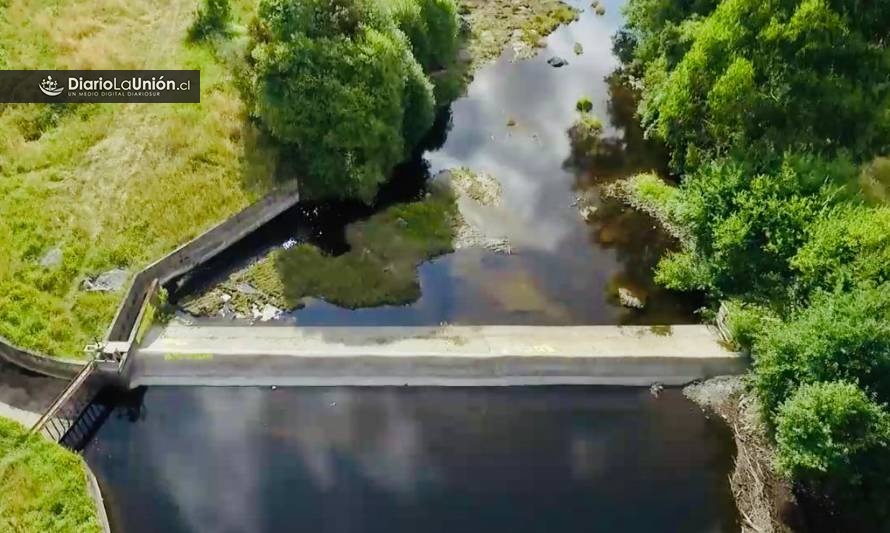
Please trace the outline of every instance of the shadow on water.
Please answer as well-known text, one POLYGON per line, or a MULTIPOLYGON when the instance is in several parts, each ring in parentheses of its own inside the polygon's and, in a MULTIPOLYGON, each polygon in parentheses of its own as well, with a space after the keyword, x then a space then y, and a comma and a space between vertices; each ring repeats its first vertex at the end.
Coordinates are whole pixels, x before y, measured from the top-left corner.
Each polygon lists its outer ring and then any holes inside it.
POLYGON ((653 531, 700 533, 739 531, 726 479, 733 442, 725 425, 708 419, 677 390, 665 390, 656 400, 644 389, 596 387, 509 388, 287 388, 274 391, 258 388, 152 388, 119 405, 83 454, 102 484, 113 529, 131 532, 317 531, 416 532, 492 531, 497 532, 653 531))
POLYGON ((313 244, 330 255, 339 255, 348 251, 349 246, 346 240, 346 227, 351 223, 362 220, 392 205, 420 200, 424 197, 430 177, 429 163, 422 157, 425 151, 438 149, 443 143, 451 124, 451 110, 446 107, 439 110, 433 127, 417 149, 413 157, 395 168, 390 180, 382 185, 372 204, 352 201, 301 202, 277 217, 188 275, 173 282, 170 287, 174 304, 178 297, 199 292, 218 283, 234 270, 263 255, 289 241, 313 244))

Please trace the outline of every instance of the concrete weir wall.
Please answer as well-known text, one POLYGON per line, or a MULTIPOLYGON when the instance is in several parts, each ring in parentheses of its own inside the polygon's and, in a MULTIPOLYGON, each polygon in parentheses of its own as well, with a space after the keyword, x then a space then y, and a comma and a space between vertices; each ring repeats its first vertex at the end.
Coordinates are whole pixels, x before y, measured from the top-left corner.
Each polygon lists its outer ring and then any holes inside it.
POLYGON ((681 385, 700 378, 745 372, 746 362, 742 356, 725 348, 717 332, 708 326, 690 325, 656 328, 641 326, 487 326, 387 327, 201 326, 171 325, 139 350, 131 374, 131 385, 204 385, 208 386, 297 385, 545 385, 549 384, 648 385, 657 382, 666 385, 681 385))

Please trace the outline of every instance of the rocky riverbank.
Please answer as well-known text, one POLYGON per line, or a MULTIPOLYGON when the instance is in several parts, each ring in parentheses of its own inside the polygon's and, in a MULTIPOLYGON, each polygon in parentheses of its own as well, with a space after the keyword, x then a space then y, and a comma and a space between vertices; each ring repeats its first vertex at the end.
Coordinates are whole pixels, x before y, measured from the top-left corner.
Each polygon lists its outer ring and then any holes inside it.
POLYGON ((692 384, 684 388, 683 394, 708 412, 715 413, 723 419, 732 431, 737 452, 733 469, 729 481, 742 522, 741 533, 789 533, 796 530, 793 525, 799 522, 797 506, 790 484, 777 474, 773 466, 775 453, 760 415, 756 398, 746 390, 743 376, 724 376, 692 384))

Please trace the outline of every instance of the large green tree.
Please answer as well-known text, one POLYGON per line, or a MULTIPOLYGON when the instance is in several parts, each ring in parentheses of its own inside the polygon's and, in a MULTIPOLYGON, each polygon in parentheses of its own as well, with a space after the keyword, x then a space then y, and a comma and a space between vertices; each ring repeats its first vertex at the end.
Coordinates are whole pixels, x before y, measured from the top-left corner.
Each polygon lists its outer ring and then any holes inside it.
MULTIPOLYGON (((294 147, 302 172, 304 195, 318 198, 340 198, 357 197, 370 202, 381 183, 386 180, 395 165, 405 158, 432 125, 435 105, 432 85, 414 55, 410 41, 398 26, 389 7, 378 0, 261 0, 251 34, 250 56, 253 78, 254 112, 277 139, 294 147)), ((430 38, 429 54, 447 54, 454 50, 438 50, 439 41, 430 38)), ((418 8, 418 14, 433 16, 439 12, 418 8)), ((439 27, 421 18, 423 28, 439 27)), ((440 4, 453 6, 453 2, 442 0, 440 4)))
POLYGON ((676 168, 695 167, 713 154, 726 154, 740 146, 745 152, 792 148, 831 153, 843 147, 858 155, 884 151, 890 142, 890 56, 884 45, 890 28, 890 5, 886 2, 861 2, 857 0, 727 0, 672 3, 665 0, 634 0, 629 4, 630 33, 636 40, 636 56, 644 73, 642 116, 650 132, 664 139, 672 149, 676 168))

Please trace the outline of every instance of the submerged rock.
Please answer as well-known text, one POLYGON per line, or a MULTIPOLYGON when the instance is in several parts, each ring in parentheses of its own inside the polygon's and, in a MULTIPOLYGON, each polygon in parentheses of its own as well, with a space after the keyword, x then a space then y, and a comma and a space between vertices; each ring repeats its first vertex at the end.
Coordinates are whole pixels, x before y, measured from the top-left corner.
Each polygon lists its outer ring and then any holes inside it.
POLYGON ((124 285, 128 279, 129 275, 126 270, 116 268, 103 273, 92 279, 87 279, 83 281, 82 286, 83 290, 94 292, 108 292, 120 290, 124 285))
POLYGON ((625 307, 637 309, 643 309, 645 306, 645 302, 643 298, 636 295, 630 290, 620 286, 617 290, 620 304, 625 307))
POLYGON ((568 65, 568 61, 560 56, 555 56, 548 59, 547 63, 551 66, 555 68, 560 68, 564 66, 568 65))
POLYGON ((591 221, 595 215, 597 211, 597 207, 590 205, 585 205, 581 207, 580 206, 579 211, 583 218, 587 221, 591 221))

